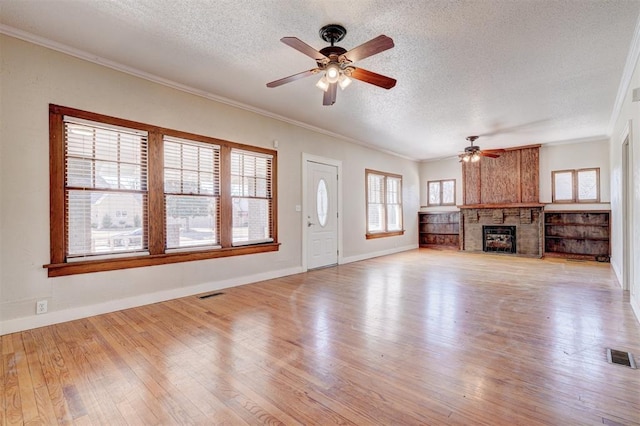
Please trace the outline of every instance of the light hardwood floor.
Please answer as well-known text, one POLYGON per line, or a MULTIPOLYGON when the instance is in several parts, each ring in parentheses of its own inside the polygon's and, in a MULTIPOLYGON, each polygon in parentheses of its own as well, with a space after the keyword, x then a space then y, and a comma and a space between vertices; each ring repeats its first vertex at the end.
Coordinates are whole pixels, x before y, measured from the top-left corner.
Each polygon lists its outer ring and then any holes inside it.
POLYGON ((608 264, 519 258, 422 249, 229 289, 221 295, 205 299, 194 296, 9 335, 1 336, 0 424, 283 424, 488 425, 511 424, 535 425, 640 424, 640 371, 606 363, 606 346, 640 355, 640 327, 608 264))

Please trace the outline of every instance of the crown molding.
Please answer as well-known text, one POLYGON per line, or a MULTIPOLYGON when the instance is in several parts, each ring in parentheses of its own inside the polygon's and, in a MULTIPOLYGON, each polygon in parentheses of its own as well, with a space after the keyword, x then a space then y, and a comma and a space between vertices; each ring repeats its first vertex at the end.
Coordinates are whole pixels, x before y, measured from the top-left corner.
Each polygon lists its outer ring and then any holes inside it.
POLYGON ((259 108, 189 86, 131 67, 122 64, 58 42, 6 25, 0 23, 0 33, 53 50, 93 63, 168 87, 236 108, 289 124, 327 136, 338 139, 390 155, 412 161, 419 161, 415 158, 409 157, 392 151, 386 150, 366 142, 333 132, 259 108))

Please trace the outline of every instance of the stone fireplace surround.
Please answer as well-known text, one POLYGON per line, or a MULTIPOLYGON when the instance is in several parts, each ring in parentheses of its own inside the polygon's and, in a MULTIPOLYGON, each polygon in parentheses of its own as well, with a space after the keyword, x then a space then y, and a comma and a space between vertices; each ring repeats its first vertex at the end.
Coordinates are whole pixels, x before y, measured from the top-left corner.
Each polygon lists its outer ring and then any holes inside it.
POLYGON ((534 204, 519 204, 464 206, 460 206, 461 217, 460 232, 462 250, 474 252, 483 252, 483 244, 484 238, 483 225, 507 225, 516 227, 517 241, 515 255, 529 257, 543 257, 543 211, 544 205, 536 203, 534 204))

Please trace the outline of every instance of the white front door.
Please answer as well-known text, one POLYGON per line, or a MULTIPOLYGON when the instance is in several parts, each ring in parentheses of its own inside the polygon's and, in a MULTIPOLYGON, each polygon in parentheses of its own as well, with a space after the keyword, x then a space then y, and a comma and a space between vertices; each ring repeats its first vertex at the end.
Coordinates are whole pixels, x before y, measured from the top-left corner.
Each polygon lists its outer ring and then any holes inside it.
POLYGON ((338 264, 338 182, 338 170, 336 166, 307 160, 307 179, 305 216, 307 248, 307 268, 312 269, 338 264))

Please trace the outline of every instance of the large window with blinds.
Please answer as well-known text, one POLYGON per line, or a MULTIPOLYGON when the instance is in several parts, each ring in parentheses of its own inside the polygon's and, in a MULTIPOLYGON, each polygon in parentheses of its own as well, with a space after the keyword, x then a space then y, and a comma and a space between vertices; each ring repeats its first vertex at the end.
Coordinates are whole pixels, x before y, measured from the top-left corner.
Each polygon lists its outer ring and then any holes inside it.
POLYGON ((55 276, 147 266, 278 250, 276 222, 276 151, 236 143, 59 106, 50 105, 50 181, 51 263, 47 265, 49 276, 55 276))
POLYGON ((165 225, 166 246, 169 250, 187 247, 219 247, 220 187, 219 165, 220 161, 220 146, 211 144, 201 143, 165 136, 163 140, 164 157, 165 225))
POLYGON ((365 170, 366 192, 366 208, 367 219, 366 224, 367 228, 366 237, 368 239, 404 234, 403 226, 402 189, 402 176, 394 174, 367 169, 365 170))
POLYGON ((67 246, 66 255, 69 260, 93 256, 147 251, 146 235, 140 229, 146 220, 147 184, 147 132, 69 117, 64 117, 65 161, 65 180, 64 191, 66 210, 65 218, 67 246))
POLYGON ((242 245, 273 241, 269 231, 271 222, 272 200, 272 156, 239 149, 231 149, 231 192, 233 212, 232 231, 232 245, 242 245))

